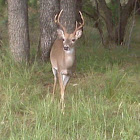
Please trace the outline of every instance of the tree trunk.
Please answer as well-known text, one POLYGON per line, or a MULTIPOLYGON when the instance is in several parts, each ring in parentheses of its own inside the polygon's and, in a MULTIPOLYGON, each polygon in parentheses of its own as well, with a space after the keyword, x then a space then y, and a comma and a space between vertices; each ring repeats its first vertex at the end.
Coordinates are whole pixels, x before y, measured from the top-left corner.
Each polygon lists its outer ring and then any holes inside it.
POLYGON ((9 36, 9 40, 11 52, 13 57, 16 62, 26 61, 29 60, 29 49, 30 51, 29 38, 28 21, 28 13, 27 0, 8 0, 8 20, 9 36))
POLYGON ((40 43, 41 57, 43 61, 47 61, 49 58, 50 50, 53 43, 56 38, 56 25, 54 21, 55 14, 57 14, 59 9, 59 5, 58 0, 40 0, 40 28, 41 32, 40 43))
POLYGON ((114 42, 115 37, 114 30, 114 26, 112 17, 112 13, 110 9, 108 7, 105 1, 106 0, 98 0, 99 2, 99 4, 104 13, 104 19, 105 21, 108 34, 108 40, 110 43, 114 42))
POLYGON ((82 0, 77 0, 76 5, 76 20, 79 24, 79 21, 81 24, 82 20, 81 17, 79 13, 79 11, 82 11, 82 0))
POLYGON ((115 13, 116 15, 114 16, 119 16, 118 19, 115 19, 115 24, 113 21, 113 17, 111 9, 109 9, 105 1, 106 0, 98 0, 98 1, 100 5, 100 9, 103 11, 104 15, 103 19, 105 22, 107 30, 108 36, 107 43, 108 41, 107 45, 113 44, 117 44, 119 45, 124 42, 125 31, 129 17, 130 17, 131 13, 132 12, 134 7, 134 2, 137 0, 128 0, 128 3, 124 6, 122 7, 120 3, 120 0, 114 1, 112 1, 112 5, 113 3, 118 5, 118 8, 116 12, 115 13))
POLYGON ((129 19, 132 12, 134 8, 134 6, 135 0, 129 0, 127 4, 125 4, 127 5, 123 7, 120 13, 120 27, 117 32, 121 32, 118 34, 120 34, 118 38, 116 39, 116 43, 118 39, 119 42, 117 43, 119 44, 123 43, 125 34, 125 30, 128 22, 128 18, 129 19))
POLYGON ((73 32, 75 28, 76 18, 76 0, 60 0, 60 9, 63 9, 62 17, 60 19, 61 23, 62 21, 63 26, 65 26, 67 30, 68 33, 72 33, 73 32))

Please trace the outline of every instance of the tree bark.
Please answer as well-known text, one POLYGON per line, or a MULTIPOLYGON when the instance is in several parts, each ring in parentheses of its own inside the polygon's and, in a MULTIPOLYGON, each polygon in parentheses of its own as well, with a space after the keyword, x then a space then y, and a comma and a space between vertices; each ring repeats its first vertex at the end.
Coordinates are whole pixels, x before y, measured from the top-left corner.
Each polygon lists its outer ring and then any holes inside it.
POLYGON ((108 7, 105 1, 106 0, 98 0, 101 8, 103 10, 105 18, 104 16, 104 18, 106 25, 108 33, 108 37, 110 42, 113 42, 115 37, 114 34, 113 30, 114 31, 113 27, 114 28, 112 17, 112 13, 110 9, 108 7))
POLYGON ((67 30, 68 33, 72 33, 73 32, 75 28, 76 18, 76 0, 60 0, 60 9, 63 9, 63 12, 61 18, 60 16, 60 20, 67 30))
POLYGON ((29 50, 30 52, 29 37, 28 20, 28 13, 27 0, 8 0, 8 22, 9 36, 9 40, 11 52, 13 57, 16 62, 26 61, 29 60, 29 50))
POLYGON ((56 25, 54 21, 55 14, 57 14, 59 9, 59 5, 58 0, 40 0, 40 31, 41 29, 40 45, 41 57, 43 61, 47 61, 49 58, 50 50, 53 43, 56 38, 56 25))
POLYGON ((81 17, 79 13, 79 11, 82 11, 82 0, 76 0, 76 20, 79 24, 79 21, 81 24, 82 20, 81 17))
POLYGON ((108 7, 105 1, 106 0, 98 0, 98 1, 100 5, 100 9, 103 11, 104 15, 103 19, 105 22, 107 30, 108 36, 108 40, 109 44, 116 44, 121 45, 119 44, 123 43, 124 38, 125 34, 125 29, 127 25, 128 21, 129 18, 133 10, 134 6, 134 4, 135 0, 128 0, 128 3, 124 6, 122 7, 120 3, 120 0, 115 1, 112 1, 112 4, 114 4, 114 2, 118 5, 118 12, 114 13, 119 15, 118 19, 114 19, 119 21, 115 21, 115 23, 113 23, 113 17, 112 12, 108 7))
POLYGON ((120 33, 120 35, 118 39, 119 39, 119 44, 120 44, 124 41, 125 31, 128 21, 129 18, 134 8, 134 6, 135 0, 129 0, 127 4, 123 7, 122 8, 120 16, 120 27, 118 31, 117 32, 119 31, 120 33))

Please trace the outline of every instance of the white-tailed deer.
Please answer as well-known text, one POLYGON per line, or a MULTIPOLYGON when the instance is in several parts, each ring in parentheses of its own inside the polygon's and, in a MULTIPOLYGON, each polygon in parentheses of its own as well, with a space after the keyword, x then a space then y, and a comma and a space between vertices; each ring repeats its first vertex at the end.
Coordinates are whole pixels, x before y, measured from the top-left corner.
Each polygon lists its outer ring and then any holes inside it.
POLYGON ((67 33, 66 29, 60 22, 60 17, 63 11, 62 9, 59 14, 55 16, 55 22, 63 29, 57 29, 58 36, 53 45, 51 51, 50 55, 50 59, 52 67, 52 70, 54 75, 54 79, 53 94, 54 94, 56 86, 57 78, 58 78, 61 90, 61 99, 60 101, 62 105, 62 111, 64 108, 64 95, 66 86, 69 80, 71 75, 72 75, 75 65, 75 55, 76 57, 75 47, 74 45, 77 39, 81 37, 82 33, 82 29, 81 29, 84 25, 84 20, 81 12, 79 11, 82 20, 82 24, 81 22, 78 28, 78 24, 76 21, 76 27, 73 33, 69 34, 70 33, 67 33))

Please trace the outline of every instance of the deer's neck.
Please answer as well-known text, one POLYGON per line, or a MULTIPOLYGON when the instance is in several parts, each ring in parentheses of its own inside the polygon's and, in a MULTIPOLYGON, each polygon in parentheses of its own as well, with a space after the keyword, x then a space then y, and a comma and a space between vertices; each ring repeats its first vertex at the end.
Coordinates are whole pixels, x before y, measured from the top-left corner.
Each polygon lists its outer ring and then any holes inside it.
POLYGON ((75 49, 76 48, 72 48, 72 49, 68 51, 64 51, 65 59, 65 65, 67 65, 67 67, 72 67, 74 65, 75 61, 75 54, 76 56, 75 52, 76 54, 75 49))
POLYGON ((65 55, 75 55, 75 48, 73 48, 67 51, 64 51, 65 55))

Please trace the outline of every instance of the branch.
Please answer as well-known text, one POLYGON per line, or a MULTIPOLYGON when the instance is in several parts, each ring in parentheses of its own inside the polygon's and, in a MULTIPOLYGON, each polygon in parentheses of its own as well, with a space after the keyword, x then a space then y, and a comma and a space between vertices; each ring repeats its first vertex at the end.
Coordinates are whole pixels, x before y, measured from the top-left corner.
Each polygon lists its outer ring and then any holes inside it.
POLYGON ((96 18, 92 15, 85 11, 82 11, 82 13, 83 13, 89 17, 96 21, 96 18))
POLYGON ((129 0, 127 4, 123 7, 123 9, 122 13, 126 11, 128 11, 128 15, 130 15, 135 5, 135 2, 138 0, 129 0))
POLYGON ((105 23, 107 28, 108 36, 109 37, 111 41, 115 39, 115 36, 113 31, 114 29, 114 25, 112 15, 112 11, 109 9, 105 0, 98 0, 98 1, 100 8, 103 12, 104 16, 103 15, 105 23))
POLYGON ((100 19, 98 14, 97 16, 99 17, 94 17, 94 16, 86 12, 87 11, 82 11, 83 13, 87 15, 87 16, 91 18, 95 21, 93 27, 94 25, 95 29, 96 27, 99 32, 103 46, 105 46, 104 39, 104 37, 102 29, 100 23, 100 19))
POLYGON ((98 21, 96 21, 95 26, 98 30, 102 41, 103 46, 105 46, 104 36, 102 28, 99 22, 100 22, 100 17, 101 17, 105 20, 106 20, 100 13, 99 9, 99 5, 97 0, 95 0, 96 6, 96 10, 98 17, 98 21))
POLYGON ((112 14, 111 10, 109 9, 105 1, 106 0, 98 0, 98 4, 99 3, 101 8, 104 13, 105 17, 105 21, 107 25, 108 23, 111 27, 112 28, 113 27, 112 14))
POLYGON ((125 7, 129 7, 134 6, 134 5, 137 0, 128 0, 127 5, 126 3, 125 7))

